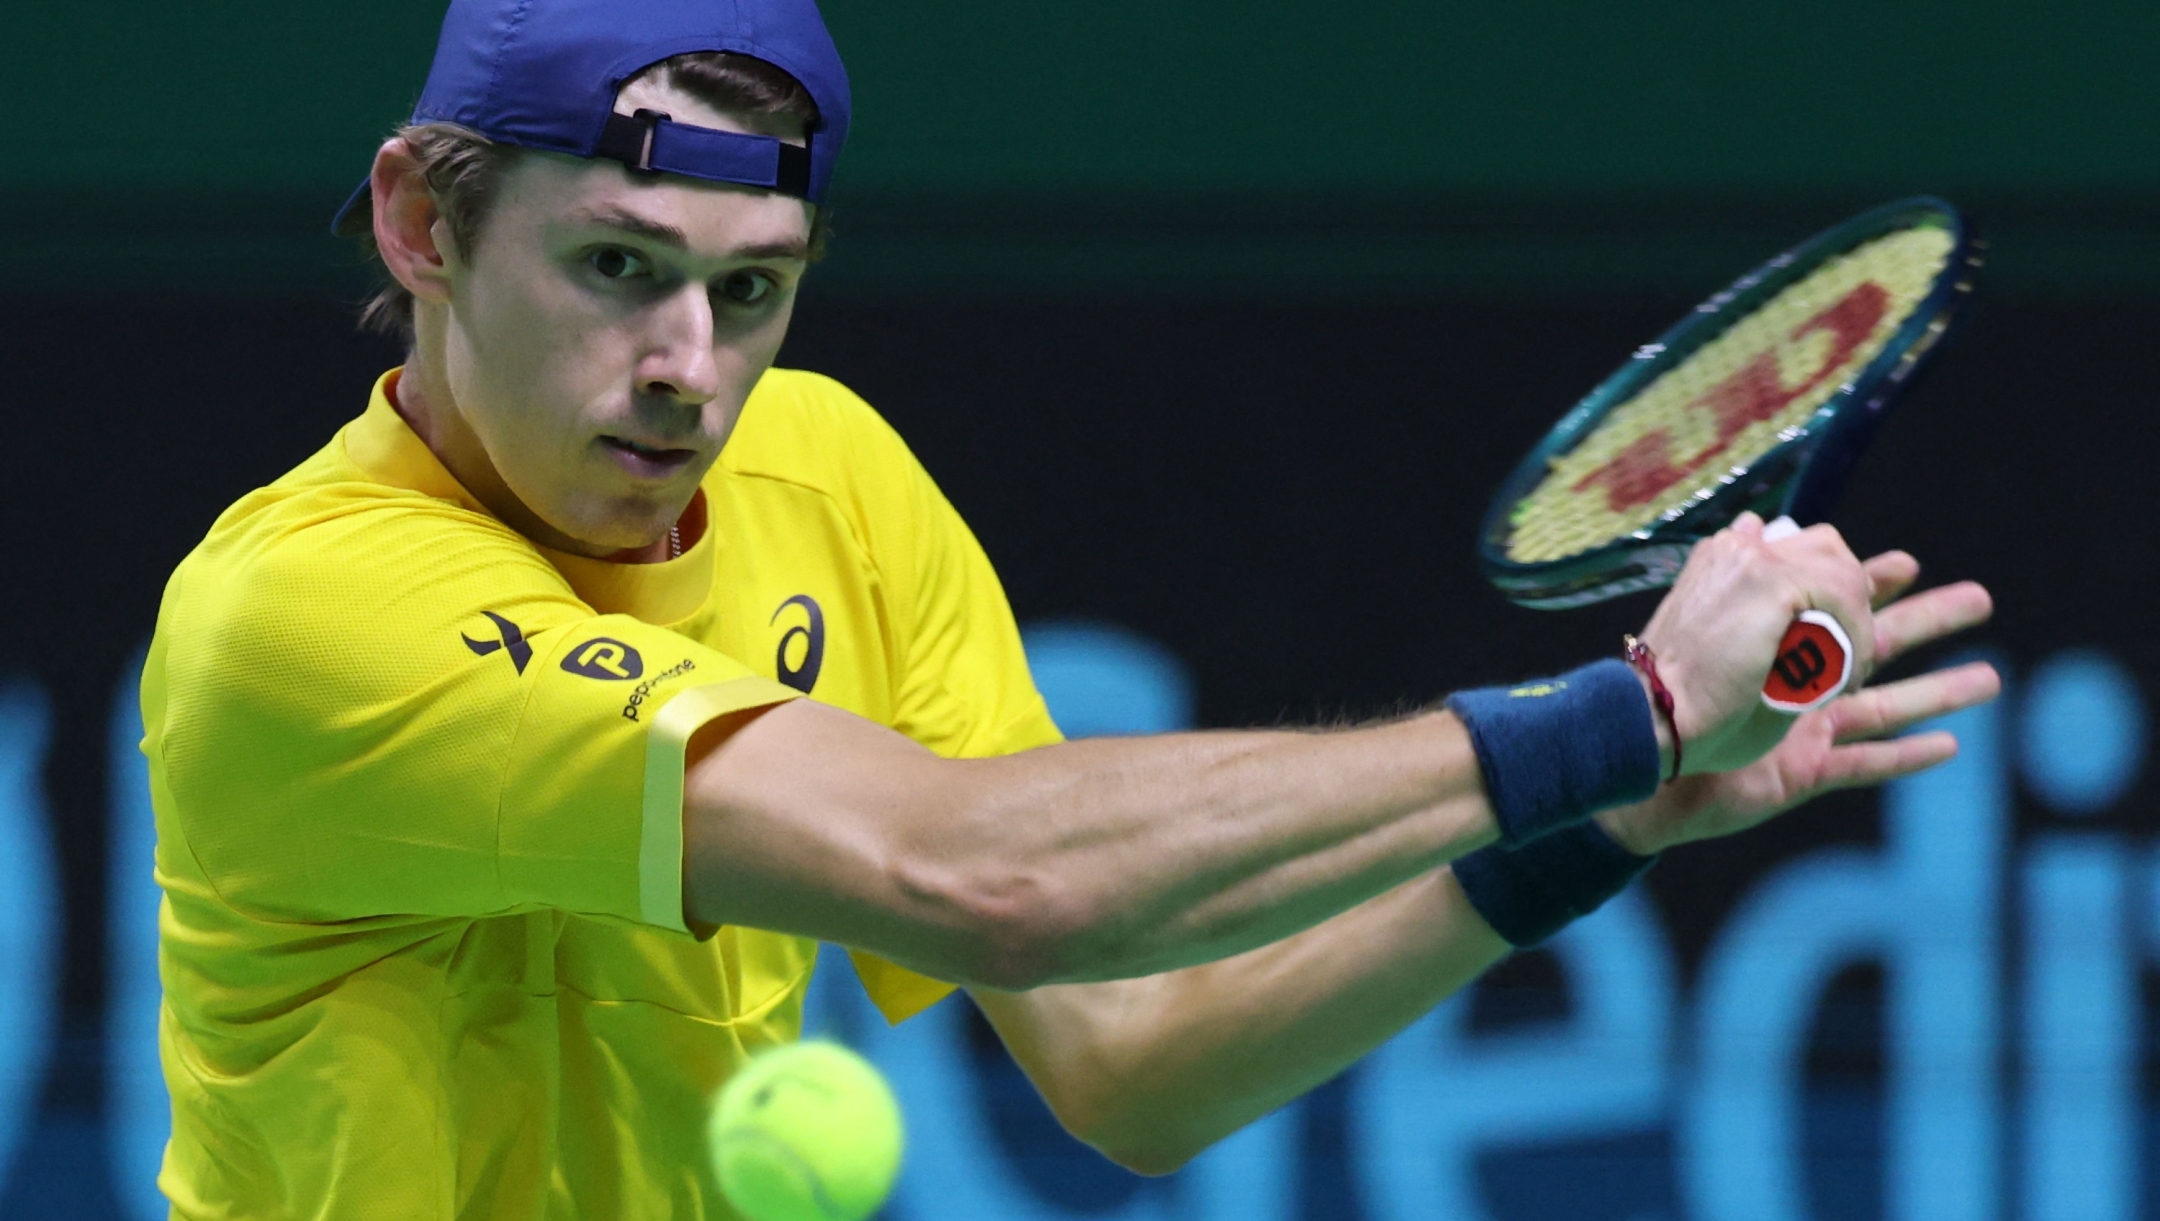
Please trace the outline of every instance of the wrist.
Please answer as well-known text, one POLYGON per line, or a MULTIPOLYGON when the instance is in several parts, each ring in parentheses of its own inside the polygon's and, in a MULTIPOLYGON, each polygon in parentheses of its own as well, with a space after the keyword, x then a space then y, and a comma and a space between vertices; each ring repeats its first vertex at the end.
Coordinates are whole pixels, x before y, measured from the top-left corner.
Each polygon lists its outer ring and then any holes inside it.
POLYGON ((1637 679, 1651 711, 1651 718, 1656 735, 1660 759, 1659 776, 1667 782, 1680 778, 1684 747, 1677 726, 1678 715, 1675 697, 1660 675, 1657 655, 1648 643, 1632 635, 1624 638, 1624 660, 1637 679))
POLYGON ((1450 867, 1470 903, 1493 929, 1514 946, 1522 949, 1542 942, 1574 920, 1590 914, 1648 870, 1656 857, 1637 853, 1611 837, 1599 819, 1562 829, 1520 847, 1490 846, 1456 860, 1450 867))
POLYGON ((1592 819, 1604 833, 1627 852, 1640 857, 1654 857, 1672 845, 1663 827, 1663 820, 1650 816, 1649 808, 1656 800, 1650 802, 1599 811, 1592 819))
POLYGON ((1672 718, 1658 711, 1657 693, 1649 677, 1639 668, 1635 668, 1635 675, 1642 689, 1646 703, 1653 711, 1652 719, 1659 753, 1659 776, 1667 779, 1676 778, 1676 761, 1677 745, 1672 718))
POLYGON ((1468 729, 1488 801, 1504 843, 1522 844, 1562 827, 1580 823, 1598 810, 1640 801, 1657 791, 1660 755, 1653 727, 1654 719, 1628 666, 1608 659, 1550 679, 1456 693, 1446 704, 1468 729))

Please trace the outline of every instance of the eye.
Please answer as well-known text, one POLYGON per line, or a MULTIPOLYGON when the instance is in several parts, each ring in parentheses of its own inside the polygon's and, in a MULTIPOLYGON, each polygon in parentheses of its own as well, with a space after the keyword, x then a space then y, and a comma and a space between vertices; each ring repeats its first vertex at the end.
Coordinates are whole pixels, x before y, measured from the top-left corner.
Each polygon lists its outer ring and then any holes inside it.
POLYGON ((759 271, 740 271, 729 274, 718 285, 718 294, 732 303, 743 305, 757 304, 769 296, 777 287, 774 280, 769 274, 759 271))
POLYGON ((589 253, 587 261, 597 274, 607 279, 626 279, 647 274, 649 270, 644 259, 633 252, 617 247, 604 247, 589 253))

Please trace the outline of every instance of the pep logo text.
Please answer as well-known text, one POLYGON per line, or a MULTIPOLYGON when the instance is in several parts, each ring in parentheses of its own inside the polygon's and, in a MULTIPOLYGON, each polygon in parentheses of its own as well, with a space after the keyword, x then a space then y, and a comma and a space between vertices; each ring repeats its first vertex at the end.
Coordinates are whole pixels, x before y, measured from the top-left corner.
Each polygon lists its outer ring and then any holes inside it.
POLYGON ((624 719, 634 722, 640 721, 640 709, 655 687, 670 680, 692 672, 696 669, 694 660, 686 658, 673 666, 659 672, 637 685, 632 691, 621 712, 624 719))
POLYGON ((637 650, 625 642, 600 636, 576 646, 562 659, 561 668, 565 671, 594 679, 616 681, 636 679, 644 673, 643 661, 637 650))

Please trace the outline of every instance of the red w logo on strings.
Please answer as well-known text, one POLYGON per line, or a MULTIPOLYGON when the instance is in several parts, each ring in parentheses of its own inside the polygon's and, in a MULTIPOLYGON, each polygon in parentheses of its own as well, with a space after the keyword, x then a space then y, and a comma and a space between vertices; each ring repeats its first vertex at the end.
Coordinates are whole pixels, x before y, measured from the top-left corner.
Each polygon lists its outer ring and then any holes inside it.
POLYGON ((1812 391, 1843 366, 1889 312, 1889 293, 1871 280, 1862 283, 1789 334, 1787 344, 1797 344, 1816 332, 1828 332, 1833 342, 1814 372, 1796 386, 1783 385, 1779 348, 1766 349, 1734 373, 1686 405, 1684 412, 1710 412, 1716 423, 1715 441, 1677 464, 1673 459, 1671 430, 1662 427, 1643 434, 1609 461, 1572 485, 1577 494, 1599 485, 1605 489, 1608 510, 1615 512, 1650 503, 1728 448, 1735 438, 1753 424, 1773 418, 1791 403, 1812 391))

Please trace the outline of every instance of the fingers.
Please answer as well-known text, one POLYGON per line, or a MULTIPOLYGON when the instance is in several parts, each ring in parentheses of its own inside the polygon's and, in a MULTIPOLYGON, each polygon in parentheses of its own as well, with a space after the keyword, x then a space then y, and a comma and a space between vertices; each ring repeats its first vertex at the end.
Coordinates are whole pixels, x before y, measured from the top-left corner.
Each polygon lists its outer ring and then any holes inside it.
POLYGON ((1989 663, 1974 662, 1851 694, 1837 700, 1816 714, 1828 718, 1832 742, 1810 786, 1814 794, 1833 789, 1876 785, 1930 768, 1955 756, 1958 747, 1953 735, 1942 730, 1894 738, 1912 725, 1994 699, 2001 691, 2001 678, 1989 663))
POLYGON ((1864 690, 1841 698, 1821 711, 1831 720, 1831 735, 1834 742, 1844 743, 1893 735, 1919 722, 1991 700, 2001 692, 2001 679, 1991 664, 1975 662, 1864 690))
POLYGON ((1871 604, 1879 609, 1903 594, 1918 577, 1920 569, 1918 561, 1908 553, 1901 551, 1891 551, 1869 558, 1864 564, 1871 586, 1871 604))
POLYGON ((1739 534, 1759 538, 1764 533, 1765 521, 1753 511, 1743 511, 1727 528, 1739 534))
POLYGON ((1878 611, 1874 620, 1878 663, 1884 663, 1909 650, 1986 622, 1994 610, 1990 593, 1976 582, 1966 581, 1933 589, 1895 602, 1878 611))
POLYGON ((1884 741, 1865 742, 1836 748, 1825 761, 1816 791, 1877 785, 1935 766, 1955 756, 1957 744, 1953 734, 1938 731, 1884 741))

